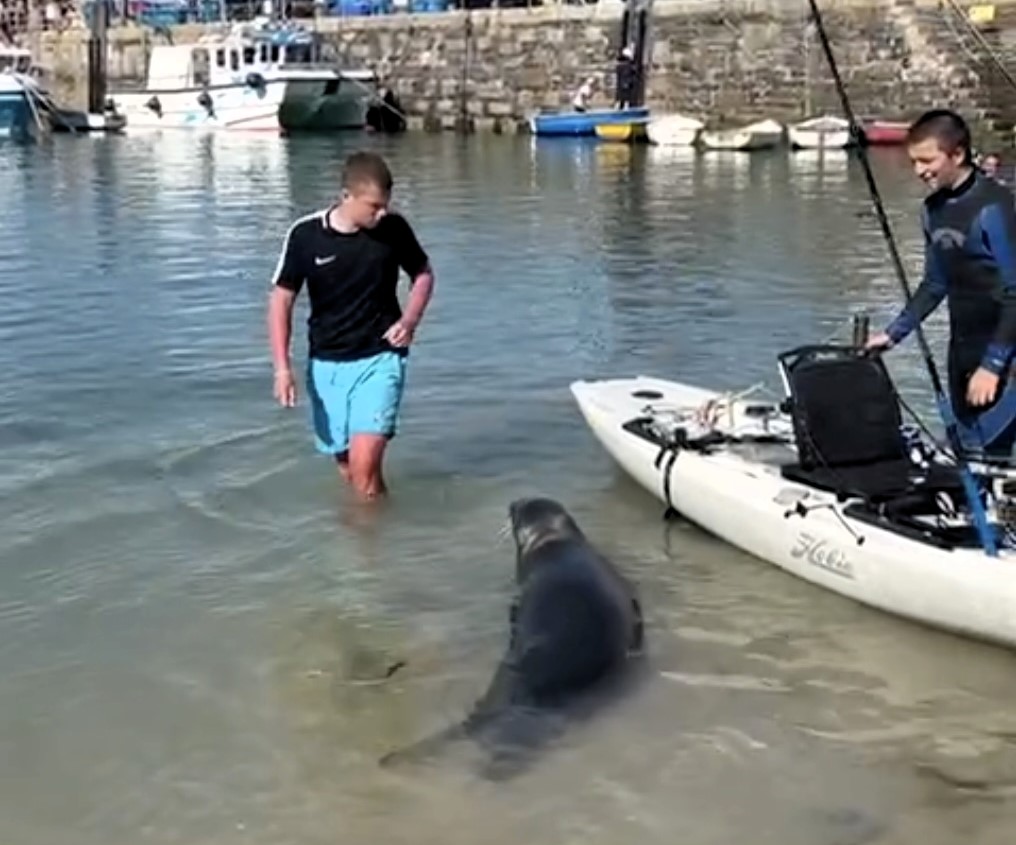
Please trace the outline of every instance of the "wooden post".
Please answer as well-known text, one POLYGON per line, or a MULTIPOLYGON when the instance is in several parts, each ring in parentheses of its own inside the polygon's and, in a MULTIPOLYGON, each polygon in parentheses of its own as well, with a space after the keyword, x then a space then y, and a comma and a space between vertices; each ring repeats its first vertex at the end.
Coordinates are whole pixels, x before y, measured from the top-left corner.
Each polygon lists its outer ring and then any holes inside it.
POLYGON ((107 49, 109 14, 109 0, 96 0, 93 6, 93 15, 88 42, 88 111, 95 114, 101 114, 104 109, 107 87, 107 49))
POLYGON ((464 22, 464 46, 463 63, 460 82, 459 114, 456 123, 457 128, 460 133, 467 134, 471 131, 473 122, 470 117, 468 107, 469 100, 468 93, 468 87, 471 74, 471 63, 474 46, 473 31, 473 23, 471 15, 471 8, 467 7, 465 11, 464 22))
POLYGON ((643 106, 645 102, 647 73, 651 65, 651 24, 652 0, 625 0, 621 21, 619 48, 632 47, 634 53, 632 59, 634 78, 630 106, 643 106))

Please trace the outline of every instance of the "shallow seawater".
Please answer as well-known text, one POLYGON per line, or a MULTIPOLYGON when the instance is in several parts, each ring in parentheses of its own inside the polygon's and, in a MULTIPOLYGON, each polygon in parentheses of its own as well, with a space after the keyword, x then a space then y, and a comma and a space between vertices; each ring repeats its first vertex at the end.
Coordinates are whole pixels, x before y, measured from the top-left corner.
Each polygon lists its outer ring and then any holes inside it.
MULTIPOLYGON (((798 343, 848 335, 851 310, 870 306, 875 327, 892 314, 900 295, 858 165, 837 154, 712 155, 516 138, 207 137, 179 134, 60 139, 35 149, 0 148, 0 396, 0 841, 20 845, 152 843, 618 843, 902 843, 1005 842, 1016 818, 1016 677, 1009 653, 895 620, 798 581, 682 523, 663 523, 661 506, 620 474, 586 431, 567 390, 571 379, 642 372, 734 388, 777 383, 774 354, 798 343), (290 219, 330 202, 344 154, 362 142, 386 151, 396 172, 396 201, 414 223, 437 268, 437 294, 412 356, 402 431, 389 456, 392 501, 372 520, 358 519, 327 462, 312 453, 304 403, 290 412, 274 407, 263 319, 268 280, 290 219), (561 498, 586 530, 640 584, 654 673, 647 686, 584 726, 524 775, 500 785, 477 779, 463 761, 384 771, 377 757, 461 716, 484 689, 506 640, 513 549, 498 537, 510 498, 536 492, 561 498), (399 660, 406 665, 383 683, 375 679, 399 660)), ((879 152, 874 165, 914 285, 919 271, 918 188, 898 155, 879 152)), ((926 399, 926 380, 913 347, 892 357, 905 392, 926 399)), ((302 361, 304 310, 294 340, 302 361)))

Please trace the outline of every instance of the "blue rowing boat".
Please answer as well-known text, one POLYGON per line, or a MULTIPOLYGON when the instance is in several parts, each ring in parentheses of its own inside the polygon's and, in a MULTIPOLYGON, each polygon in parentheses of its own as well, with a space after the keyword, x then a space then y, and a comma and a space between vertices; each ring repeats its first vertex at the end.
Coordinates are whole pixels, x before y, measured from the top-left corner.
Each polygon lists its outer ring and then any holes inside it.
POLYGON ((649 119, 649 107, 640 106, 620 109, 606 109, 581 112, 574 111, 537 113, 530 117, 529 124, 532 134, 539 136, 594 136, 596 126, 608 124, 641 123, 649 119))

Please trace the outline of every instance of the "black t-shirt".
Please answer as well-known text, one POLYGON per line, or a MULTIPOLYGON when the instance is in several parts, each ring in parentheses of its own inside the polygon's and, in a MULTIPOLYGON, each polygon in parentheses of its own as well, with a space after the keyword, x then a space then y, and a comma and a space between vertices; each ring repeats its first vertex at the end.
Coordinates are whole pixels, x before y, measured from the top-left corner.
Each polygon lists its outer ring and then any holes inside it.
POLYGON ((329 208, 296 221, 288 232, 273 280, 274 284, 298 293, 306 281, 310 303, 308 329, 310 356, 335 361, 356 360, 388 350, 406 354, 407 348, 393 348, 382 336, 401 316, 397 287, 400 268, 413 278, 428 267, 428 259, 406 218, 394 212, 384 216, 373 229, 362 229, 352 233, 340 233, 329 224, 329 208))

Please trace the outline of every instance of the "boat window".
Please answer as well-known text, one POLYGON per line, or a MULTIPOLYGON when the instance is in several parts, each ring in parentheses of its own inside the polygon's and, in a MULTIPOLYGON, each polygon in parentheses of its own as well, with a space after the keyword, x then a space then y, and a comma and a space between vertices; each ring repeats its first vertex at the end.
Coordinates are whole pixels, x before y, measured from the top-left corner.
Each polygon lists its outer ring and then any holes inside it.
POLYGON ((2 55, 0 58, 0 72, 9 71, 28 74, 31 70, 32 64, 31 56, 22 56, 2 55))
POLYGON ((230 51, 230 66, 231 70, 235 71, 239 70, 240 63, 239 60, 239 55, 238 50, 234 49, 230 51))
POLYGON ((310 45, 288 45, 286 48, 286 64, 304 64, 311 62, 310 45))
POLYGON ((268 44, 261 44, 259 47, 259 59, 261 63, 267 63, 268 59, 268 44))
POLYGON ((225 50, 221 48, 216 51, 216 66, 222 68, 226 66, 225 50))
POLYGON ((271 45, 271 59, 272 63, 278 63, 280 54, 280 49, 278 45, 271 45))
POLYGON ((194 84, 202 87, 210 83, 210 72, 209 55, 207 49, 203 48, 195 48, 192 52, 192 60, 194 84))
POLYGON ((252 46, 243 47, 243 59, 245 65, 250 65, 255 63, 256 57, 256 48, 252 46))

